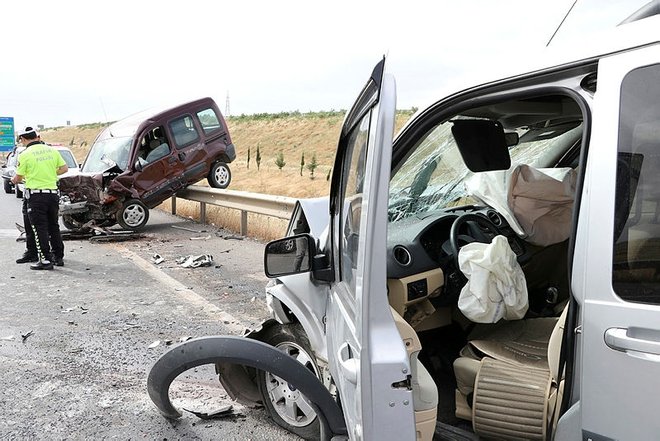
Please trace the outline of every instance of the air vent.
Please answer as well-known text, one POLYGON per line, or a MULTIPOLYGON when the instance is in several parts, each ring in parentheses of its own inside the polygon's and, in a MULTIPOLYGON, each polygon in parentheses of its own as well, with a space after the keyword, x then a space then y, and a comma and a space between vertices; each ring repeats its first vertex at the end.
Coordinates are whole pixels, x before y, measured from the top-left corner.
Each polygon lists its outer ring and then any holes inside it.
POLYGON ((405 267, 409 266, 412 262, 412 258, 410 253, 407 248, 399 245, 394 247, 393 252, 394 258, 396 262, 405 267))
POLYGON ((488 218, 495 226, 499 227, 503 225, 503 220, 501 216, 496 211, 490 210, 486 212, 486 214, 488 218))

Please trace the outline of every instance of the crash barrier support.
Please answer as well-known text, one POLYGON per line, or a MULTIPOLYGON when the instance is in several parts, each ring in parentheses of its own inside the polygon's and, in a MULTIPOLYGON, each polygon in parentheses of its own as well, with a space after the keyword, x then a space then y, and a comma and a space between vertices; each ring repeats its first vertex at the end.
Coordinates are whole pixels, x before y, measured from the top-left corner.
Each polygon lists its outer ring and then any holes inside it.
POLYGON ((248 232, 248 212, 284 219, 290 219, 296 200, 295 198, 288 197, 230 190, 225 190, 199 186, 189 186, 172 197, 172 214, 176 214, 176 198, 184 199, 200 203, 200 223, 206 223, 206 204, 239 210, 241 214, 240 233, 245 236, 248 232))

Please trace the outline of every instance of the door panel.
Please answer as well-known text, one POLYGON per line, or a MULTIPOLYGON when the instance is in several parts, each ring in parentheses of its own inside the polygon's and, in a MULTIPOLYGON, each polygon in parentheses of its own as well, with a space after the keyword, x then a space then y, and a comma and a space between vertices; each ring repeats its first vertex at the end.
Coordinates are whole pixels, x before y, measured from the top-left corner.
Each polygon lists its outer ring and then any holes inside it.
POLYGON ((406 351, 391 314, 387 298, 386 277, 386 244, 387 208, 395 105, 395 86, 393 77, 383 74, 384 59, 374 70, 372 77, 348 115, 343 128, 338 150, 338 161, 335 165, 339 178, 334 178, 331 199, 333 258, 337 282, 333 285, 328 301, 327 333, 331 372, 337 384, 351 439, 382 439, 415 440, 415 432, 412 393, 406 386, 410 369, 406 351))
POLYGON ((204 142, 194 118, 190 115, 184 115, 174 119, 168 123, 168 127, 171 137, 174 141, 175 151, 175 155, 180 163, 179 166, 182 170, 182 177, 186 185, 196 182, 205 177, 208 172, 208 160, 204 142))
POLYGON ((165 136, 162 126, 158 126, 144 133, 141 137, 138 150, 135 155, 135 159, 142 167, 141 171, 135 170, 133 187, 146 205, 153 207, 170 196, 181 187, 182 170, 175 153, 173 154, 171 141, 165 136))
POLYGON ((594 101, 595 106, 593 132, 588 162, 586 194, 588 201, 581 212, 574 270, 573 288, 582 307, 582 341, 579 346, 582 356, 580 387, 583 436, 589 434, 595 439, 656 440, 660 431, 660 421, 655 414, 660 405, 660 305, 660 228, 658 216, 660 211, 660 143, 660 50, 657 46, 637 50, 604 59, 599 63, 598 88, 594 101))

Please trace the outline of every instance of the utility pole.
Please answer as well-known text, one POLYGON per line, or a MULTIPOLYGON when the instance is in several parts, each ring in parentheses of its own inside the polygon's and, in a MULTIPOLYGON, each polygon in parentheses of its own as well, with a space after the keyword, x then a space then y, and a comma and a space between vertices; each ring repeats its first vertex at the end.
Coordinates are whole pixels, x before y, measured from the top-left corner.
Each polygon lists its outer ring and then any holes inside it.
POLYGON ((230 116, 230 100, 229 93, 227 90, 226 98, 226 102, 225 115, 226 117, 230 116))

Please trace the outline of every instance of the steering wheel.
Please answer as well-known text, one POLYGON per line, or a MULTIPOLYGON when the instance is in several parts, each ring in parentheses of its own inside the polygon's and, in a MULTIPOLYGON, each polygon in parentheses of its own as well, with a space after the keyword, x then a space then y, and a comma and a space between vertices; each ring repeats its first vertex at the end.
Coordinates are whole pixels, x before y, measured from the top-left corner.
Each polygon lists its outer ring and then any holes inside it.
POLYGON ((509 244, 519 260, 525 253, 525 248, 522 240, 515 235, 509 236, 504 235, 501 231, 490 219, 483 215, 478 213, 465 213, 457 218, 453 223, 450 232, 450 236, 449 240, 455 264, 457 270, 460 268, 458 259, 460 248, 465 245, 473 242, 490 243, 493 236, 500 235, 507 237, 509 244), (470 233, 468 234, 461 234, 461 229, 466 223, 470 233), (481 228, 476 228, 468 223, 475 223, 481 228), (489 231, 490 235, 486 235, 483 230, 489 231))

